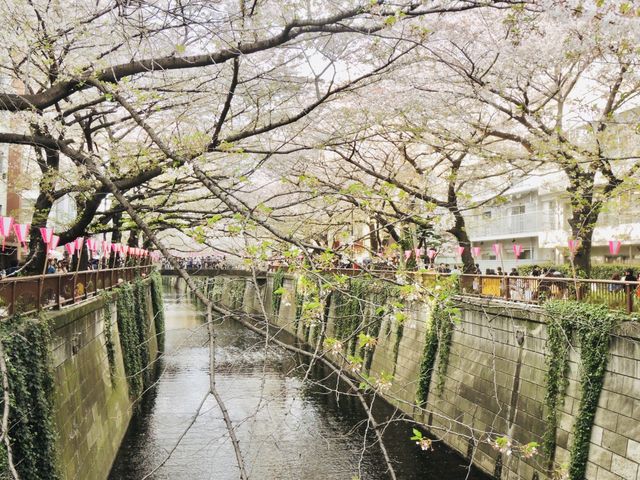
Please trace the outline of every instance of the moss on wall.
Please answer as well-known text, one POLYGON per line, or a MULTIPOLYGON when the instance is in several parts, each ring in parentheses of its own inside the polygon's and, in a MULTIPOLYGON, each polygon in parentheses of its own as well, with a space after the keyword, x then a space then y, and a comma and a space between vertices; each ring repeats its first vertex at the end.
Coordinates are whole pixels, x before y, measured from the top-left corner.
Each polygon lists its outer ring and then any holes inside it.
MULTIPOLYGON (((56 438, 54 429, 52 408, 54 387, 49 350, 50 331, 47 322, 41 320, 25 319, 18 315, 0 324, 0 336, 5 352, 9 381, 10 415, 11 435, 13 459, 21 479, 30 480, 60 478, 56 462, 55 442, 56 438)), ((5 407, 0 399, 0 410, 5 407)))

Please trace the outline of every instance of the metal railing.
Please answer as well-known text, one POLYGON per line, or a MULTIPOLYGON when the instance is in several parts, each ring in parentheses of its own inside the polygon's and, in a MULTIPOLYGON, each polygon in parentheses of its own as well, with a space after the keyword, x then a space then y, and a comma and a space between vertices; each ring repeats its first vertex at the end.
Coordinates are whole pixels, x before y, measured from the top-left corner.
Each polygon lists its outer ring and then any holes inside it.
MULTIPOLYGON (((532 304, 539 304, 552 299, 575 300, 595 304, 603 304, 612 309, 626 311, 627 313, 640 312, 640 283, 609 280, 567 278, 551 276, 534 277, 464 274, 458 276, 460 291, 462 295, 501 299, 532 304)), ((347 268, 326 270, 322 273, 352 276, 369 275, 382 278, 394 279, 398 272, 394 270, 367 270, 347 268)), ((451 275, 432 272, 406 272, 410 275, 414 275, 424 285, 435 285, 437 278, 451 275)))
POLYGON ((629 282, 608 280, 564 278, 551 276, 539 277, 532 277, 481 275, 460 275, 460 287, 462 295, 471 295, 530 303, 542 303, 547 300, 556 299, 581 301, 586 303, 603 304, 612 309, 623 310, 629 313, 640 311, 640 287, 638 282, 629 282))
POLYGON ((0 318, 19 313, 29 314, 43 310, 52 309, 59 309, 65 306, 75 304, 95 296, 101 291, 109 290, 125 282, 132 282, 137 278, 150 273, 153 267, 148 265, 110 269, 81 271, 76 273, 50 274, 37 276, 11 277, 0 280, 0 318))

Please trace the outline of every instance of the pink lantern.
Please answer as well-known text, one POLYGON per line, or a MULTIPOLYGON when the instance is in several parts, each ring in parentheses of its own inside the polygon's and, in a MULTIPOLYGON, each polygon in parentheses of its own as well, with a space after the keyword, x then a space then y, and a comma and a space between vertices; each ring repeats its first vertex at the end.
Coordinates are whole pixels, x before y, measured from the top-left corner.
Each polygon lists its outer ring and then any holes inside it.
POLYGON ((43 241, 48 246, 51 242, 53 234, 53 229, 51 228, 44 227, 40 227, 40 231, 43 241))
POLYGON ((621 241, 611 240, 609 242, 609 250, 611 255, 618 255, 620 251, 621 247, 621 241))
POLYGON ((64 245, 65 248, 67 252, 70 256, 73 256, 75 252, 76 247, 75 242, 70 242, 64 245))
POLYGON ((416 248, 415 250, 415 254, 416 258, 418 258, 422 256, 424 252, 424 249, 422 248, 416 248))
POLYGON ((84 243, 84 237, 79 237, 74 240, 75 251, 76 249, 79 253, 82 249, 82 247, 84 243))
POLYGON ((5 242, 6 238, 10 235, 11 231, 11 227, 13 223, 13 217, 0 217, 0 233, 3 237, 2 246, 2 251, 6 250, 5 249, 5 242))
POLYGON ((457 248, 457 252, 458 256, 462 256, 465 250, 465 247, 463 246, 458 246, 457 248))
POLYGON ((481 248, 479 247, 472 247, 471 250, 473 256, 475 257, 479 257, 481 253, 481 248))
POLYGON ((111 251, 111 242, 105 240, 103 243, 103 253, 108 256, 111 251))
POLYGON ((23 246, 25 248, 27 247, 26 243, 27 233, 29 225, 27 224, 20 224, 14 223, 13 227, 16 237, 18 240, 23 246))
POLYGON ((57 248, 60 238, 60 237, 56 235, 52 235, 50 243, 48 245, 48 251, 54 251, 56 247, 57 248))
POLYGON ((408 260, 412 253, 412 251, 410 250, 405 250, 404 253, 405 260, 408 260))
POLYGON ((92 252, 95 252, 97 247, 95 239, 91 238, 87 238, 86 242, 88 250, 92 252))
POLYGON ((428 249, 427 251, 427 255, 430 260, 433 260, 435 257, 437 253, 438 252, 434 249, 428 249))
POLYGON ((519 258, 523 250, 523 246, 519 244, 514 244, 513 247, 513 251, 516 258, 519 258))
POLYGON ((501 252, 501 244, 500 244, 497 243, 492 245, 492 248, 494 252, 497 257, 500 256, 501 252))
POLYGON ((118 244, 114 243, 111 243, 110 247, 112 252, 117 253, 119 251, 118 244))

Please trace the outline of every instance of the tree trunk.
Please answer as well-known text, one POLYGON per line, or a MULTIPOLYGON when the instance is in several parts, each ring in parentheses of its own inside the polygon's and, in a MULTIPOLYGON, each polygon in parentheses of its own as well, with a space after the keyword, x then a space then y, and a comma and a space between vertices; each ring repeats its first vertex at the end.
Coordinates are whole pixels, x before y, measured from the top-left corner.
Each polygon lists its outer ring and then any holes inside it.
POLYGON ((591 261, 592 239, 598 217, 602 207, 602 203, 598 200, 594 198, 594 176, 578 175, 569 175, 571 194, 570 202, 572 210, 572 216, 569 220, 569 224, 571 229, 572 237, 580 240, 580 245, 574 257, 574 265, 576 270, 588 277, 590 273, 591 265, 591 261))
POLYGON ((580 240, 580 245, 575 254, 573 262, 577 271, 588 277, 590 273, 591 263, 592 239, 596 223, 600 210, 600 206, 593 206, 589 208, 574 209, 573 216, 569 221, 572 237, 580 240))
POLYGON ((40 227, 46 227, 48 219, 53 203, 47 193, 42 190, 42 188, 37 198, 32 217, 28 243, 29 251, 26 261, 28 265, 26 272, 33 274, 40 274, 43 270, 44 264, 46 257, 45 247, 40 232, 40 227))
POLYGON ((466 231, 464 218, 461 213, 457 208, 452 212, 455 222, 452 228, 448 230, 457 240, 459 245, 464 247, 464 250, 462 254, 463 269, 463 273, 475 273, 475 262, 471 252, 471 242, 466 231))

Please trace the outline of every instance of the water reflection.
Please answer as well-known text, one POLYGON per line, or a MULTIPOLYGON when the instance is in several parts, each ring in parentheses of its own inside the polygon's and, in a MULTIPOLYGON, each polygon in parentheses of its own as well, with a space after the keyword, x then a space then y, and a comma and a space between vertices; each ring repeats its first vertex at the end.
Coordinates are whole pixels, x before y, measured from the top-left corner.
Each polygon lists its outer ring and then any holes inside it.
MULTIPOLYGON (((218 325, 217 384, 235 423, 250 479, 351 479, 358 475, 363 479, 387 479, 379 448, 369 446, 375 440, 371 434, 365 439, 366 417, 356 399, 344 394, 337 396, 333 393, 337 381, 321 368, 314 368, 311 377, 317 382, 302 384, 306 367, 299 358, 277 348, 266 348, 263 338, 231 320, 218 325)), ((171 291, 165 291, 167 329, 165 358, 159 363, 162 374, 156 387, 147 394, 133 420, 112 470, 110 479, 141 479, 166 459, 165 464, 149 477, 156 479, 238 479, 235 459, 220 412, 212 398, 207 399, 194 423, 167 461, 167 455, 190 423, 208 388, 208 362, 207 335, 202 316, 193 302, 171 291)), ((443 451, 425 453, 409 441, 411 426, 405 423, 390 424, 385 433, 385 442, 394 460, 399 479, 482 479, 487 478, 464 469, 464 459, 443 451)), ((376 412, 382 419, 391 412, 381 404, 376 412)))

